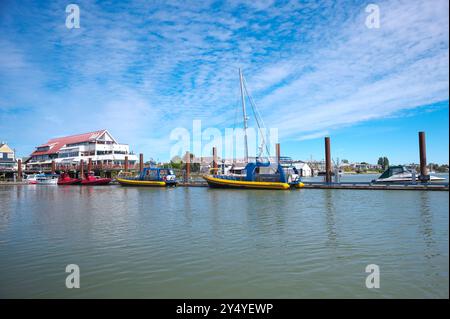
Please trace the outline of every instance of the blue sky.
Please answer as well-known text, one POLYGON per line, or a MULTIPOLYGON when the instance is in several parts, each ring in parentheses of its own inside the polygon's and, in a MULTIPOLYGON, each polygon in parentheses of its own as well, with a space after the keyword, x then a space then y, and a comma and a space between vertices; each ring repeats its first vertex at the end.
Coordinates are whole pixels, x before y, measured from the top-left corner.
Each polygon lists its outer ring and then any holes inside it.
POLYGON ((396 163, 418 162, 417 131, 427 131, 428 161, 448 164, 449 145, 448 134, 449 77, 448 34, 448 1, 372 1, 380 7, 381 28, 369 30, 365 24, 367 2, 363 1, 122 1, 77 1, 81 12, 81 28, 69 30, 65 27, 67 1, 18 1, 2 0, 0 7, 0 139, 5 140, 22 155, 30 154, 35 146, 53 137, 107 128, 119 141, 130 144, 133 150, 161 160, 167 160, 173 143, 168 136, 175 127, 191 128, 193 119, 201 119, 204 127, 232 128, 239 99, 238 67, 243 69, 251 92, 268 127, 278 127, 283 154, 302 159, 323 159, 323 136, 331 136, 333 156, 350 160, 375 162, 383 154, 396 163))

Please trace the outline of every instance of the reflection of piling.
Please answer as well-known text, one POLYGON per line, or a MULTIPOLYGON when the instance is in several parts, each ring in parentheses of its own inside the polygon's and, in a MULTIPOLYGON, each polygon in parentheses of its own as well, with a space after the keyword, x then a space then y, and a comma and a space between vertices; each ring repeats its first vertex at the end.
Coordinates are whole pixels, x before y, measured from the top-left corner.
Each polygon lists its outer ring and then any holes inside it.
POLYGON ((280 161, 281 156, 280 153, 281 155, 280 150, 280 144, 278 143, 276 143, 276 160, 278 164, 280 161))
POLYGON ((143 153, 140 153, 139 158, 139 171, 142 172, 144 167, 144 158, 143 153))
POLYGON ((325 137, 325 179, 326 183, 331 183, 332 179, 331 162, 330 140, 330 138, 329 137, 325 137))
POLYGON ((191 160, 190 159, 190 154, 188 150, 186 153, 186 171, 185 180, 186 178, 185 182, 188 182, 190 177, 190 164, 191 160))
POLYGON ((425 182, 429 180, 429 176, 427 170, 426 149, 425 136, 425 132, 419 132, 419 142, 420 162, 420 175, 419 179, 423 182, 425 182))
POLYGON ((125 156, 124 163, 124 170, 127 171, 128 171, 128 156, 125 156))
POLYGON ((17 180, 20 181, 22 180, 22 160, 20 159, 18 159, 18 169, 17 180))
POLYGON ((51 165, 51 174, 55 174, 56 172, 56 165, 55 160, 52 160, 51 165))
POLYGON ((214 174, 217 174, 218 170, 217 155, 217 151, 216 147, 213 147, 212 151, 213 153, 213 162, 214 174))
POLYGON ((84 161, 82 160, 80 160, 80 178, 84 178, 84 161))

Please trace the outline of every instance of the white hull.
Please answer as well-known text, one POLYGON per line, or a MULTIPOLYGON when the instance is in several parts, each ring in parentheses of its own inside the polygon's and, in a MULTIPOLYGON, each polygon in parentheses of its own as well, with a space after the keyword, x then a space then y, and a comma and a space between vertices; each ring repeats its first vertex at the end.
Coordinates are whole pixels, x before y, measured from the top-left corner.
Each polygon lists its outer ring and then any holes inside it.
POLYGON ((56 185, 57 183, 57 179, 53 179, 55 180, 36 180, 36 183, 34 184, 41 185, 56 185))
POLYGON ((35 184, 40 185, 57 185, 58 179, 58 175, 48 175, 40 174, 36 176, 36 180, 35 184))
MULTIPOLYGON (((415 181, 413 178, 412 174, 398 174, 400 175, 396 175, 386 178, 379 178, 374 181, 378 182, 388 183, 403 182, 415 182, 419 181, 419 176, 415 176, 415 181)), ((438 182, 445 181, 445 178, 443 178, 435 176, 430 176, 430 178, 429 182, 438 182)))

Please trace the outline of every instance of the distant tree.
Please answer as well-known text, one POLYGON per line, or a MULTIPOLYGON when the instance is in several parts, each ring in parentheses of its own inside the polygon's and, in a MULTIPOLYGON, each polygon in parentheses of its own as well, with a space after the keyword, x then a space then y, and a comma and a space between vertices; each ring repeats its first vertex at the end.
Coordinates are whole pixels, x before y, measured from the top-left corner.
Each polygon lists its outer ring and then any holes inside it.
POLYGON ((383 169, 387 169, 389 166, 389 159, 387 157, 383 157, 383 169))
POLYGON ((378 165, 383 167, 384 165, 383 157, 379 157, 377 164, 378 164, 378 165))
POLYGON ((170 163, 170 167, 176 169, 180 169, 182 167, 182 163, 181 162, 177 162, 171 161, 170 163))
POLYGON ((377 164, 383 168, 384 170, 388 168, 389 166, 389 159, 386 157, 379 157, 377 164))
POLYGON ((348 164, 350 162, 346 159, 344 159, 343 158, 342 163, 348 164))

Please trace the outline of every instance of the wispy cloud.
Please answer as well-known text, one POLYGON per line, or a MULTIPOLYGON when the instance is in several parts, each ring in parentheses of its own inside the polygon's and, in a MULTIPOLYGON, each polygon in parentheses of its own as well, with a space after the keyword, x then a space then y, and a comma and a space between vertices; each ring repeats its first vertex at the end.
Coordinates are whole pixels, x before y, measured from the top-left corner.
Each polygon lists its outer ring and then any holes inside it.
MULTIPOLYGON (((448 1, 378 1, 381 11, 381 29, 368 29, 365 25, 365 4, 346 1, 337 2, 263 1, 126 1, 110 4, 79 0, 81 15, 81 29, 68 30, 65 26, 65 2, 59 1, 44 3, 5 1, 0 12, 0 119, 0 133, 13 139, 30 141, 25 146, 41 143, 52 136, 108 127, 119 140, 133 144, 135 150, 154 154, 155 158, 168 158, 169 132, 179 126, 190 128, 193 119, 201 119, 207 126, 232 127, 239 98, 238 67, 243 68, 250 88, 268 126, 279 128, 281 138, 305 139, 360 122, 392 115, 397 112, 448 99, 448 1), (12 111, 19 108, 28 111, 19 113, 12 111)), ((24 154, 32 150, 21 148, 24 154)))
POLYGON ((315 139, 327 136, 329 133, 329 131, 325 130, 326 131, 321 131, 308 134, 302 135, 301 136, 296 139, 300 141, 306 140, 315 139))

